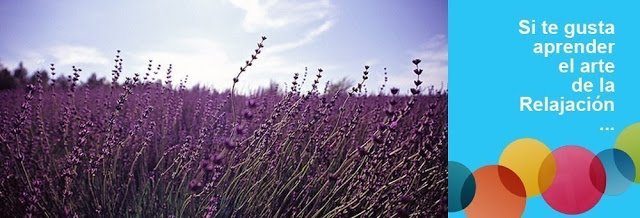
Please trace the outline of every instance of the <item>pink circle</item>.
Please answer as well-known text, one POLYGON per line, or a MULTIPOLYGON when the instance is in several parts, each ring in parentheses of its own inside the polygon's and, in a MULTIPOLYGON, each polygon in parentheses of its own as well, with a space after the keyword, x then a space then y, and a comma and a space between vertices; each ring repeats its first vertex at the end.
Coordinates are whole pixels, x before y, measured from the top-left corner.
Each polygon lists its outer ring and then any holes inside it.
POLYGON ((606 184, 606 176, 603 165, 599 158, 588 150, 578 146, 568 145, 559 148, 552 152, 547 158, 554 158, 556 163, 556 175, 551 185, 542 195, 547 204, 557 211, 567 214, 578 214, 586 212, 596 205, 604 192, 606 184))
POLYGON ((606 182, 606 175, 602 163, 597 156, 591 152, 579 146, 563 146, 552 152, 548 158, 554 158, 556 163, 556 175, 551 185, 542 195, 544 199, 553 209, 566 214, 579 214, 587 211, 596 205, 601 198, 605 190, 606 182))

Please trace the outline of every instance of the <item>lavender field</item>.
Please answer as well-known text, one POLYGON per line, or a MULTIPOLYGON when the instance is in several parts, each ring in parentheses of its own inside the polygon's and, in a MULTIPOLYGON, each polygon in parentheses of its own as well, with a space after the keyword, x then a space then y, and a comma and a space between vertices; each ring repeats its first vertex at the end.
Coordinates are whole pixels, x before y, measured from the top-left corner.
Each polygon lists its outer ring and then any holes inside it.
POLYGON ((251 56, 238 71, 230 90, 220 91, 190 86, 187 78, 173 82, 171 65, 159 65, 150 60, 146 70, 123 79, 123 58, 119 50, 115 56, 111 82, 89 77, 81 68, 74 66, 70 74, 51 63, 49 70, 35 72, 28 78, 26 72, 2 70, 3 89, 0 93, 0 208, 0 217, 120 217, 124 216, 153 217, 430 217, 446 215, 447 101, 447 91, 423 86, 419 75, 424 75, 418 59, 411 61, 416 69, 403 75, 414 79, 412 87, 379 87, 367 86, 368 77, 387 77, 381 72, 370 72, 370 66, 362 67, 361 80, 349 87, 338 88, 330 85, 321 90, 318 85, 332 83, 323 79, 323 69, 293 75, 287 88, 270 87, 248 94, 237 94, 236 85, 251 80, 253 67, 259 68, 263 37, 251 56))

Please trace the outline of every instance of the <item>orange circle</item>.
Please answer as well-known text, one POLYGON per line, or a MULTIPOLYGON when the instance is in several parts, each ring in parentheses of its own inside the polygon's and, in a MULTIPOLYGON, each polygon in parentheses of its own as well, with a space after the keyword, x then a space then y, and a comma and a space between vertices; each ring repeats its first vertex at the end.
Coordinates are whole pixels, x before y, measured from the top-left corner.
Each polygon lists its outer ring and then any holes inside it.
POLYGON ((480 168, 473 173, 476 183, 476 193, 471 203, 465 208, 465 212, 468 217, 521 217, 524 211, 526 201, 525 188, 519 177, 511 170, 503 166, 495 165, 491 165, 480 168))

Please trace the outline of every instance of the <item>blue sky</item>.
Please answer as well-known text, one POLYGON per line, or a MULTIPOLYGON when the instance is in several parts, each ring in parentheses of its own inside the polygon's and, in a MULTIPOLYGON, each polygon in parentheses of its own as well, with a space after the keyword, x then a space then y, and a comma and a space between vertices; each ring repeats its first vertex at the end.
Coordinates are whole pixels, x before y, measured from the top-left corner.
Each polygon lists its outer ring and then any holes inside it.
POLYGON ((409 89, 414 76, 411 72, 411 58, 422 58, 425 71, 423 78, 427 84, 447 84, 448 58, 447 25, 447 0, 369 1, 337 1, 325 0, 291 1, 278 0, 262 1, 255 0, 133 1, 115 1, 97 2, 64 0, 56 1, 25 1, 0 1, 0 63, 13 69, 22 60, 30 70, 44 68, 54 62, 61 71, 70 72, 72 64, 83 68, 83 72, 96 72, 100 75, 109 77, 115 50, 122 49, 126 75, 146 71, 146 62, 152 58, 156 64, 173 64, 176 81, 188 74, 191 85, 198 83, 219 89, 230 88, 232 78, 251 53, 261 35, 268 36, 264 51, 251 69, 241 77, 240 89, 251 90, 267 84, 272 80, 280 84, 290 81, 294 72, 303 72, 306 65, 309 69, 324 68, 326 73, 323 79, 336 80, 346 77, 356 80, 360 78, 363 65, 372 65, 369 87, 377 89, 382 82, 382 69, 387 66, 390 78, 389 85, 409 89))

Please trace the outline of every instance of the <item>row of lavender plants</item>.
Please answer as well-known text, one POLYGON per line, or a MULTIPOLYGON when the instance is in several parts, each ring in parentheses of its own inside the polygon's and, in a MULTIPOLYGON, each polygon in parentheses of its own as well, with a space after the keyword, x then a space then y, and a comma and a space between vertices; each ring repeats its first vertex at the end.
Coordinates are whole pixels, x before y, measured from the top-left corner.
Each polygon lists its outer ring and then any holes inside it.
MULTIPOLYGON (((257 47, 233 80, 233 89, 224 92, 186 87, 186 79, 172 85, 172 66, 165 67, 149 62, 147 71, 125 79, 123 85, 117 82, 123 74, 123 61, 119 50, 115 57, 111 84, 89 86, 79 82, 83 71, 75 66, 62 87, 57 81, 34 74, 36 81, 20 89, 0 91, 0 216, 73 217, 77 216, 119 217, 123 216, 162 217, 374 217, 424 217, 446 215, 447 171, 447 92, 442 90, 422 93, 420 59, 413 60, 416 69, 405 76, 415 77, 414 86, 404 88, 410 95, 401 95, 399 88, 382 88, 380 95, 367 95, 363 90, 370 75, 369 67, 365 65, 360 82, 347 90, 319 89, 323 74, 322 68, 308 74, 309 91, 302 91, 305 77, 295 73, 291 86, 282 91, 262 91, 247 95, 236 95, 235 85, 243 78, 251 78, 249 68, 256 64, 266 38, 262 37, 257 47)), ((49 73, 54 79, 57 71, 52 63, 49 73)))

